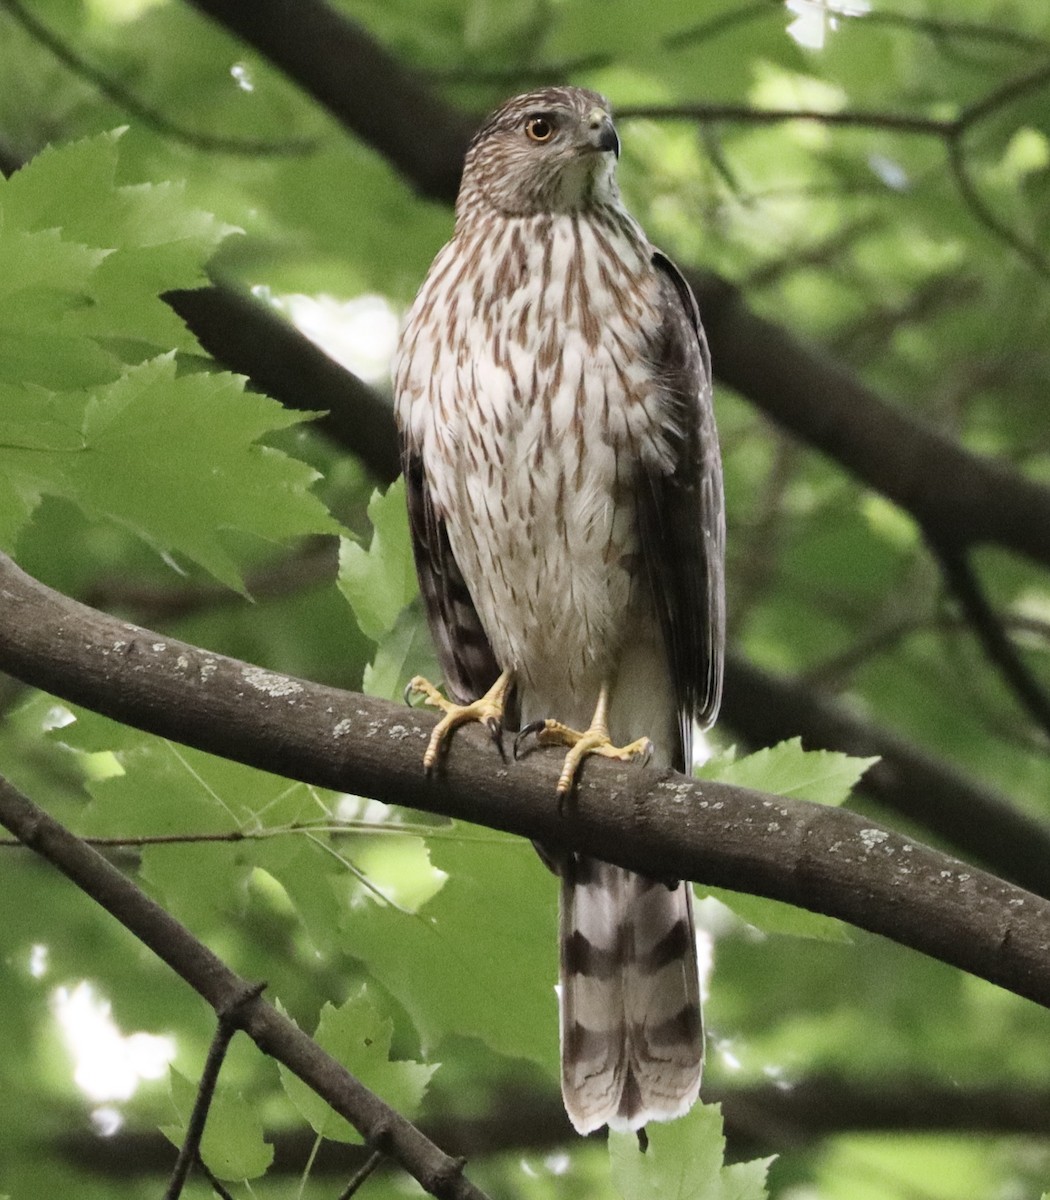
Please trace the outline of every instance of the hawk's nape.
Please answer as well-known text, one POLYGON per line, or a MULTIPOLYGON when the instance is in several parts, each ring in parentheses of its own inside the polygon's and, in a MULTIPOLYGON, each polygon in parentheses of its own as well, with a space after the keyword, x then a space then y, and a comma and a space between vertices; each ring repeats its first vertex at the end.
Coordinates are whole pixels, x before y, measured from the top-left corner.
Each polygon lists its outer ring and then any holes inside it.
MULTIPOLYGON (((605 99, 592 91, 559 86, 511 99, 482 124, 467 153, 453 238, 437 256, 406 320, 395 367, 395 395, 417 568, 434 640, 454 705, 420 679, 412 686, 447 712, 428 762, 457 723, 474 718, 495 725, 506 701, 523 729, 571 745, 559 788, 569 789, 585 755, 634 756, 650 749, 657 764, 687 768, 691 727, 713 721, 721 692, 724 628, 724 526, 721 473, 706 349, 694 298, 673 264, 652 247, 621 201, 614 176, 619 143, 605 99)), ((561 1002, 562 1088, 568 1114, 581 1133, 604 1125, 633 1129, 686 1112, 699 1094, 703 1041, 690 887, 659 882, 578 855, 544 855, 561 876, 561 1002)))

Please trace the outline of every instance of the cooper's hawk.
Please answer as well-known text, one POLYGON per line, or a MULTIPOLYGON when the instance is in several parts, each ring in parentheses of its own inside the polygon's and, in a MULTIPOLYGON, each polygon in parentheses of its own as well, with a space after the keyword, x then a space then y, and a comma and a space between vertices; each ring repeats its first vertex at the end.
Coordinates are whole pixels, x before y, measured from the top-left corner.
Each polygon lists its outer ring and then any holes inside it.
MULTIPOLYGON (((482 720, 498 735, 506 706, 542 740, 570 744, 558 796, 569 791, 584 754, 651 755, 658 764, 687 768, 693 722, 711 723, 720 701, 723 653, 724 526, 721 471, 711 400, 709 360, 694 297, 674 264, 652 246, 621 202, 614 174, 620 145, 605 99, 593 91, 558 86, 511 99, 482 124, 467 153, 452 239, 438 254, 409 314, 395 364, 395 393, 417 568, 431 628, 454 706, 421 679, 410 686, 447 712, 426 755, 431 767, 450 729, 464 720, 482 720)), ((614 866, 571 855, 545 855, 561 876, 561 1012, 562 1090, 569 1116, 580 1133, 603 1125, 630 1129, 685 1113, 697 1097, 704 1056, 690 887, 649 880, 614 866)))

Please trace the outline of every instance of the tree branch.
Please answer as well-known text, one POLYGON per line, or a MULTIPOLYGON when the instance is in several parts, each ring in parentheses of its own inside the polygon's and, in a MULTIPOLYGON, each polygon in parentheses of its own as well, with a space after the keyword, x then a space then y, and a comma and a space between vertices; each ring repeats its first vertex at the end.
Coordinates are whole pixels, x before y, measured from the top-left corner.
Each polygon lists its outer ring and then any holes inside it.
POLYGON ((143 102, 127 89, 91 64, 42 22, 19 0, 0 0, 0 5, 24 30, 70 70, 90 84, 115 105, 164 136, 190 146, 201 152, 253 157, 272 155, 304 155, 317 148, 317 141, 292 138, 280 141, 213 135, 188 129, 170 120, 163 112, 143 102))
POLYGON ((737 390, 785 428, 830 457, 865 484, 906 510, 923 529, 966 545, 994 543, 1050 567, 1050 488, 1031 480, 1008 465, 973 453, 887 402, 843 366, 801 342, 787 330, 749 310, 739 288, 706 272, 686 271, 700 305, 717 378, 737 390))
MULTIPOLYGON (((853 922, 1050 1007, 1050 960, 1045 952, 1050 903, 846 810, 832 809, 658 771, 590 761, 570 811, 562 816, 552 798, 556 766, 550 753, 539 752, 505 768, 495 762, 486 732, 471 727, 458 733, 438 777, 427 780, 419 761, 435 718, 425 713, 269 672, 118 621, 50 590, 0 555, 0 667, 34 685, 128 724, 222 756, 307 782, 498 828, 558 848, 570 848, 656 878, 685 878, 778 899, 853 922)), ((79 853, 98 855, 78 842, 79 853)))
POLYGON ((623 119, 670 120, 688 120, 703 124, 723 124, 770 125, 797 121, 816 122, 831 126, 874 129, 901 134, 946 138, 955 132, 956 122, 951 119, 932 118, 919 115, 886 111, 756 108, 751 105, 703 102, 684 102, 655 105, 628 105, 616 108, 616 116, 623 119))
POLYGON ((1027 666, 1007 634, 1006 630, 984 592, 966 553, 953 545, 933 542, 930 548, 940 564, 943 574, 987 657, 1022 707, 1043 731, 1046 738, 1050 739, 1050 699, 1027 666))
POLYGON ((447 1156, 415 1127, 372 1093, 292 1022, 259 997, 259 989, 238 976, 193 935, 93 849, 82 842, 0 777, 0 824, 61 871, 173 969, 211 1005, 228 1031, 234 1026, 246 1032, 264 1052, 287 1066, 354 1126, 370 1146, 392 1156, 431 1194, 449 1200, 488 1200, 462 1173, 462 1163, 447 1156))
POLYGON ((328 411, 316 424, 359 456, 379 479, 391 480, 401 471, 391 403, 328 356, 271 307, 228 286, 190 290, 171 290, 162 297, 187 324, 203 347, 227 368, 248 375, 256 387, 288 406, 307 411, 328 411))
POLYGON ((820 693, 801 680, 776 677, 732 651, 728 654, 721 719, 753 745, 762 746, 800 735, 808 747, 840 750, 859 756, 879 755, 880 760, 862 778, 858 789, 886 809, 924 827, 969 858, 994 868, 998 873, 1043 896, 1050 898, 1050 826, 1019 810, 1010 800, 893 732, 858 717, 844 704, 820 693))
POLYGON ((241 0, 188 0, 196 8, 259 51, 328 110, 353 133, 389 160, 425 196, 453 198, 458 186, 464 154, 476 122, 455 109, 354 22, 320 0, 255 0, 247 5, 241 0))

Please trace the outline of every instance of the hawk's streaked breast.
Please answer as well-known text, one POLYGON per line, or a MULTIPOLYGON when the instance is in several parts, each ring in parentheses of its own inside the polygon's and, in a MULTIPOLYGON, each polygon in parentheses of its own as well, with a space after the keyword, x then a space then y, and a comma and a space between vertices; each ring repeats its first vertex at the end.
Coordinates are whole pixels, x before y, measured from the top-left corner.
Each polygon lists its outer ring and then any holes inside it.
POLYGON ((563 699, 566 686, 590 694, 620 648, 638 569, 637 530, 629 497, 639 463, 666 455, 666 405, 646 353, 659 325, 658 283, 648 243, 626 213, 600 211, 503 219, 497 228, 461 234, 443 250, 410 313, 396 370, 401 422, 421 449, 435 503, 447 522, 451 548, 470 586, 478 612, 499 662, 519 668, 541 696, 563 699), (469 287, 461 272, 471 262, 469 287))

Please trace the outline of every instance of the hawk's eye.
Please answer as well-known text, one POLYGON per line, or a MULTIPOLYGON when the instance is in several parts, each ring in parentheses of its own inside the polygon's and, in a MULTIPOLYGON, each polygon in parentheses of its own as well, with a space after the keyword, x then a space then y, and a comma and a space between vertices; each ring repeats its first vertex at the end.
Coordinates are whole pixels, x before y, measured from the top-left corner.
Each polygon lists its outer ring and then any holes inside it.
POLYGON ((548 142, 553 136, 555 131, 552 121, 542 116, 528 118, 525 127, 526 135, 532 140, 539 143, 548 142))

